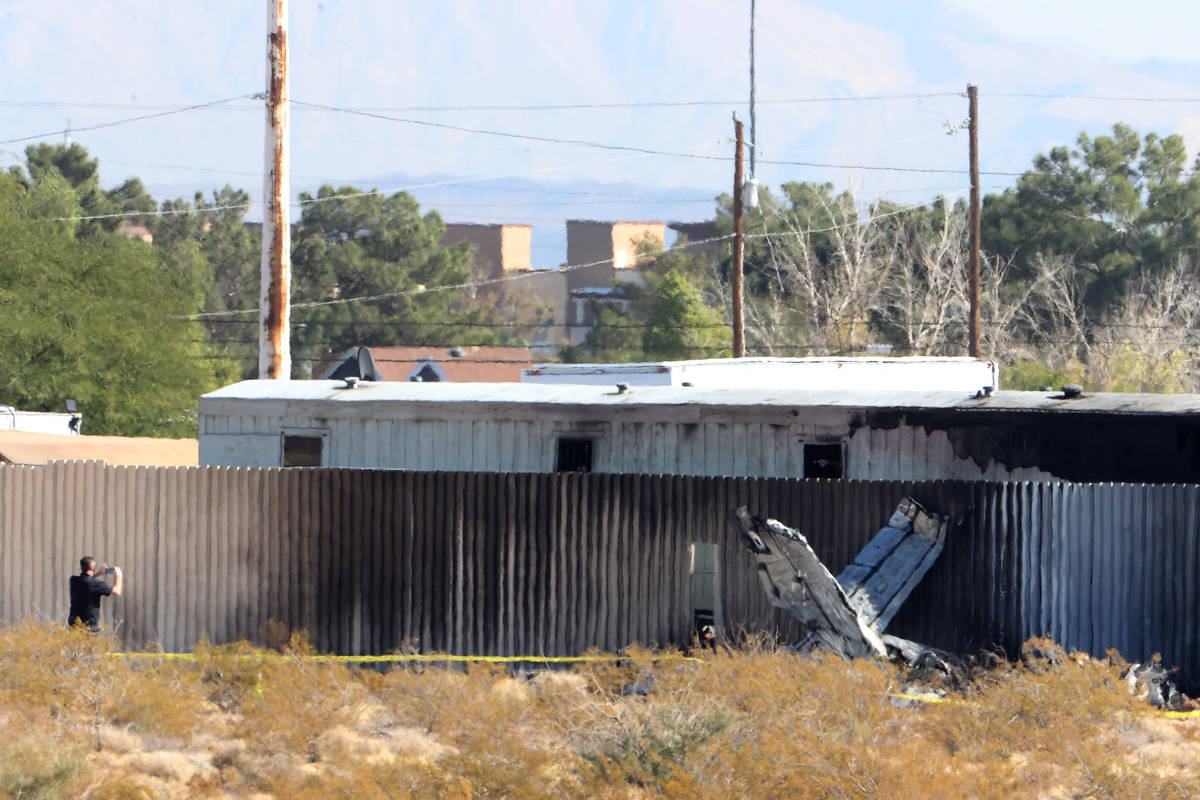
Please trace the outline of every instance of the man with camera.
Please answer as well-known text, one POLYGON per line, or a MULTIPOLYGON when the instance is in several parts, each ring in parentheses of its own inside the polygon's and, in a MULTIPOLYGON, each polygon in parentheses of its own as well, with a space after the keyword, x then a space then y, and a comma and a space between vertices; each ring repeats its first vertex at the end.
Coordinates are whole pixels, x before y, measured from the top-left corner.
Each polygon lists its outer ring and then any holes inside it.
POLYGON ((95 577, 96 561, 94 557, 84 556, 80 561, 80 574, 71 576, 69 580, 70 606, 68 625, 84 624, 93 632, 99 631, 100 606, 101 598, 105 596, 120 596, 123 588, 123 574, 121 568, 116 566, 110 567, 105 562, 102 566, 102 574, 115 576, 112 586, 105 581, 95 577))

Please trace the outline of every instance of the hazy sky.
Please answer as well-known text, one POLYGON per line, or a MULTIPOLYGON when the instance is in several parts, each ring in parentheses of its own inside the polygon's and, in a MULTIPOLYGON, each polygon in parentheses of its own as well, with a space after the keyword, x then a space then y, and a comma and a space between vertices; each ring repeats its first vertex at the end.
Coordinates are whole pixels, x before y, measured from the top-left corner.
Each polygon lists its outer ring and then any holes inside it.
MULTIPOLYGON (((750 0, 622 0, 405 3, 377 0, 291 0, 290 47, 292 100, 347 110, 292 107, 293 188, 314 191, 322 182, 388 189, 408 188, 451 220, 560 226, 563 218, 700 219, 711 217, 713 196, 730 189, 733 112, 748 123, 750 0), (710 157, 686 158, 457 131, 418 122, 710 157), (530 193, 532 180, 555 193, 530 193), (599 108, 510 108, 549 105, 599 108)), ((967 159, 965 84, 979 85, 982 171, 1020 172, 1037 152, 1124 120, 1144 132, 1184 133, 1193 157, 1200 146, 1200 101, 1200 74, 1193 36, 1200 27, 1200 3, 1098 0, 849 0, 818 2, 758 0, 756 29, 758 178, 769 187, 797 179, 852 185, 863 195, 916 203, 967 186, 965 174, 903 170, 965 170, 967 159), (1102 100, 1023 95, 1085 95, 1174 101, 1102 100)), ((246 97, 264 90, 266 1, 1 0, 0 11, 0 166, 19 162, 30 141, 62 141, 65 127, 99 159, 106 187, 137 174, 161 200, 231 183, 261 197, 264 116, 261 103, 246 97), (227 99, 223 104, 90 131, 91 126, 227 99)), ((984 189, 1010 185, 1011 176, 984 175, 984 189)))

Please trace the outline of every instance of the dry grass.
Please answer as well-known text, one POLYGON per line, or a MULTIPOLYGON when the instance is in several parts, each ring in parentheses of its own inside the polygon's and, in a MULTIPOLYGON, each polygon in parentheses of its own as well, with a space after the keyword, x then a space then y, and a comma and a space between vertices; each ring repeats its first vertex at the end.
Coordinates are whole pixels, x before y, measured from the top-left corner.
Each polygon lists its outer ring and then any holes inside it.
POLYGON ((887 664, 798 657, 767 648, 710 654, 699 663, 632 649, 628 657, 514 678, 502 668, 400 668, 380 672, 312 661, 302 638, 270 652, 244 644, 197 647, 195 662, 110 656, 115 641, 56 626, 26 623, 0 631, 0 741, 0 797, 113 800, 145 798, 689 798, 1200 798, 1200 719, 1172 720, 1154 714, 1119 681, 1120 659, 1099 660, 1063 652, 1047 642, 1032 643, 1020 664, 999 663, 974 675, 968 690, 941 703, 906 706, 891 698, 909 683, 903 671, 887 664))

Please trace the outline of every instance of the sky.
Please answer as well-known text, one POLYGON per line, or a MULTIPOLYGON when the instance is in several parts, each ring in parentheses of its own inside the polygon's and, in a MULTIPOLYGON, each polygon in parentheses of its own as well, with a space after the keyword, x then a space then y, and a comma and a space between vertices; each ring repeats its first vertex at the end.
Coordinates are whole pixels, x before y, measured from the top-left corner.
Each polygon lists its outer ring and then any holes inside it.
MULTIPOLYGON (((732 190, 733 114, 750 126, 750 0, 625 0, 402 3, 380 0, 289 0, 291 172, 295 196, 323 185, 408 192, 451 222, 533 224, 534 264, 553 267, 564 259, 565 219, 696 221, 713 217, 715 196, 732 190)), ((1193 35, 1200 27, 1200 3, 1102 0, 757 0, 754 13, 756 179, 773 190, 788 181, 819 181, 854 190, 861 200, 920 204, 942 194, 965 196, 967 185, 966 85, 978 85, 981 182, 985 192, 1001 191, 1042 152, 1125 121, 1139 131, 1184 135, 1192 159, 1200 149, 1200 66, 1193 35)), ((228 183, 262 200, 265 112, 255 95, 265 90, 267 1, 0 0, 0 169, 22 162, 27 144, 72 139, 98 158, 104 187, 138 176, 158 200, 210 192, 228 183)), ((262 218, 258 204, 246 216, 262 218)))

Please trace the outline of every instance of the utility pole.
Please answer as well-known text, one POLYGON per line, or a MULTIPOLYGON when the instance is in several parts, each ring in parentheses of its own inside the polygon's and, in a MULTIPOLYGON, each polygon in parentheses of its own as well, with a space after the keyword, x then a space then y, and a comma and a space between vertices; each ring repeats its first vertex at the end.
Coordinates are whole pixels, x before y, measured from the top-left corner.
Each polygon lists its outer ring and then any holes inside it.
POLYGON ((969 221, 969 256, 968 261, 970 305, 969 314, 969 355, 978 358, 980 354, 980 275, 979 268, 980 246, 980 195, 978 165, 978 94, 976 86, 968 84, 967 89, 969 104, 969 160, 970 182, 969 221))
POLYGON ((288 14, 287 0, 268 0, 268 60, 266 101, 267 123, 266 127, 260 304, 260 332, 259 379, 290 380, 291 368, 290 341, 290 227, 289 220, 290 174, 287 39, 288 14))
POLYGON ((734 115, 736 145, 733 197, 734 238, 733 263, 731 268, 733 333, 733 354, 735 358, 744 357, 743 281, 743 253, 744 247, 742 213, 743 171, 743 151, 744 143, 742 122, 737 119, 734 115))
POLYGON ((749 58, 750 95, 749 102, 750 132, 751 145, 749 161, 749 173, 752 180, 756 178, 756 157, 758 140, 756 130, 755 82, 755 0, 750 0, 750 35, 749 58))

